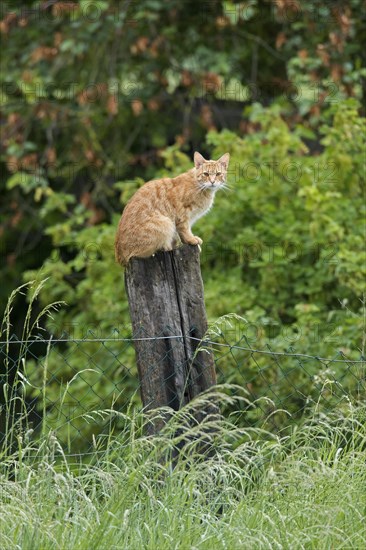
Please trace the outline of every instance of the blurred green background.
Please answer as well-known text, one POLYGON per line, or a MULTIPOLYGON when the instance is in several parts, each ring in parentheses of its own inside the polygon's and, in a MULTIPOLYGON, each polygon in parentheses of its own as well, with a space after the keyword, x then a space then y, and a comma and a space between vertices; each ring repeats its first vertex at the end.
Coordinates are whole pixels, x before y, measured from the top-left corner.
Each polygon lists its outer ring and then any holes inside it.
MULTIPOLYGON (((231 312, 244 317, 222 327, 222 339, 233 343, 243 338, 252 345, 332 357, 340 351, 355 360, 365 348, 364 135, 365 49, 361 40, 366 34, 365 1, 328 2, 283 0, 238 2, 215 0, 200 2, 187 0, 3 2, 1 9, 2 64, 1 85, 1 268, 0 309, 4 310, 9 293, 24 281, 49 279, 41 293, 38 308, 57 299, 68 303, 43 324, 56 337, 66 334, 73 338, 131 336, 122 270, 114 261, 113 240, 121 210, 135 190, 147 179, 179 173, 191 167, 194 150, 213 158, 230 151, 229 192, 218 194, 213 210, 194 227, 203 240, 202 268, 209 321, 231 312)), ((65 382, 84 365, 83 355, 76 350, 70 357, 71 368, 50 357, 49 372, 65 382)), ((20 336, 24 320, 25 296, 14 301, 11 331, 20 336)), ((250 370, 248 357, 225 361, 225 379, 239 382, 236 360, 250 370)), ((130 387, 136 387, 133 351, 129 349, 124 360, 131 369, 130 387)), ((42 376, 36 360, 29 364, 29 377, 37 385, 42 376)), ((107 383, 99 391, 111 394, 107 383)), ((53 379, 54 391, 58 396, 58 382, 53 379)))

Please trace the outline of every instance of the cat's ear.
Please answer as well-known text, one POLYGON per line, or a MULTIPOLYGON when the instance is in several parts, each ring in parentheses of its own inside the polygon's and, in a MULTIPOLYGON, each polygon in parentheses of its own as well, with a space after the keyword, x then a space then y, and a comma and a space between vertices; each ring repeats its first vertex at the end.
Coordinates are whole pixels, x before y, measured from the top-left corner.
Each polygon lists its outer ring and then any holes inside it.
POLYGON ((230 158, 230 154, 228 153, 227 153, 225 154, 219 158, 217 162, 218 162, 224 165, 226 171, 228 168, 230 158))
POLYGON ((195 152, 194 155, 194 160, 195 168, 198 169, 206 160, 199 152, 195 152))

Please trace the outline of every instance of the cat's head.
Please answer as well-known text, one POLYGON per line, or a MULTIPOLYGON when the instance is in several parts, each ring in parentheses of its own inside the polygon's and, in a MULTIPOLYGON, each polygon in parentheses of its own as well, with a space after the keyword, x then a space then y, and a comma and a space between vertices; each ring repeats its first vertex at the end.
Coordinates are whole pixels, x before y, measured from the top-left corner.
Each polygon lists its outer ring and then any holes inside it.
POLYGON ((215 191, 221 187, 225 187, 228 166, 230 157, 229 152, 220 157, 217 161, 211 160, 206 160, 200 153, 196 152, 194 154, 194 161, 196 172, 196 179, 198 184, 202 190, 207 189, 215 190, 215 191))

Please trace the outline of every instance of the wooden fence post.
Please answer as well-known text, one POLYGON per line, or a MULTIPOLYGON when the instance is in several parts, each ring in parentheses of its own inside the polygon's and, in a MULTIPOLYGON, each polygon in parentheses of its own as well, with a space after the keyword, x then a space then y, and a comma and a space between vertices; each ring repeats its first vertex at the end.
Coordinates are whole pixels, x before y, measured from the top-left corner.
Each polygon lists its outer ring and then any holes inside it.
MULTIPOLYGON (((207 323, 203 293, 203 285, 201 276, 199 251, 197 246, 185 245, 170 252, 159 252, 153 257, 142 259, 135 258, 131 260, 125 272, 125 283, 130 311, 137 362, 143 405, 148 410, 167 405, 176 411, 193 398, 216 383, 215 367, 212 353, 207 351, 195 352, 207 329, 207 323)), ((153 427, 152 432, 157 431, 160 427, 153 427)))

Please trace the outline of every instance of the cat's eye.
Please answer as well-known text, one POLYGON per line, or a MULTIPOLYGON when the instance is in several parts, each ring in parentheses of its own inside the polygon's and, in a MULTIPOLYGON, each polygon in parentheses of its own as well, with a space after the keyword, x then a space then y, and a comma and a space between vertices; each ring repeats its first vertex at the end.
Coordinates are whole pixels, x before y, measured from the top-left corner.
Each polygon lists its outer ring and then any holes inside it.
POLYGON ((221 176, 221 172, 216 172, 216 176, 221 176))
POLYGON ((205 171, 207 172, 202 173, 204 174, 204 176, 208 177, 209 176, 209 172, 205 171))

